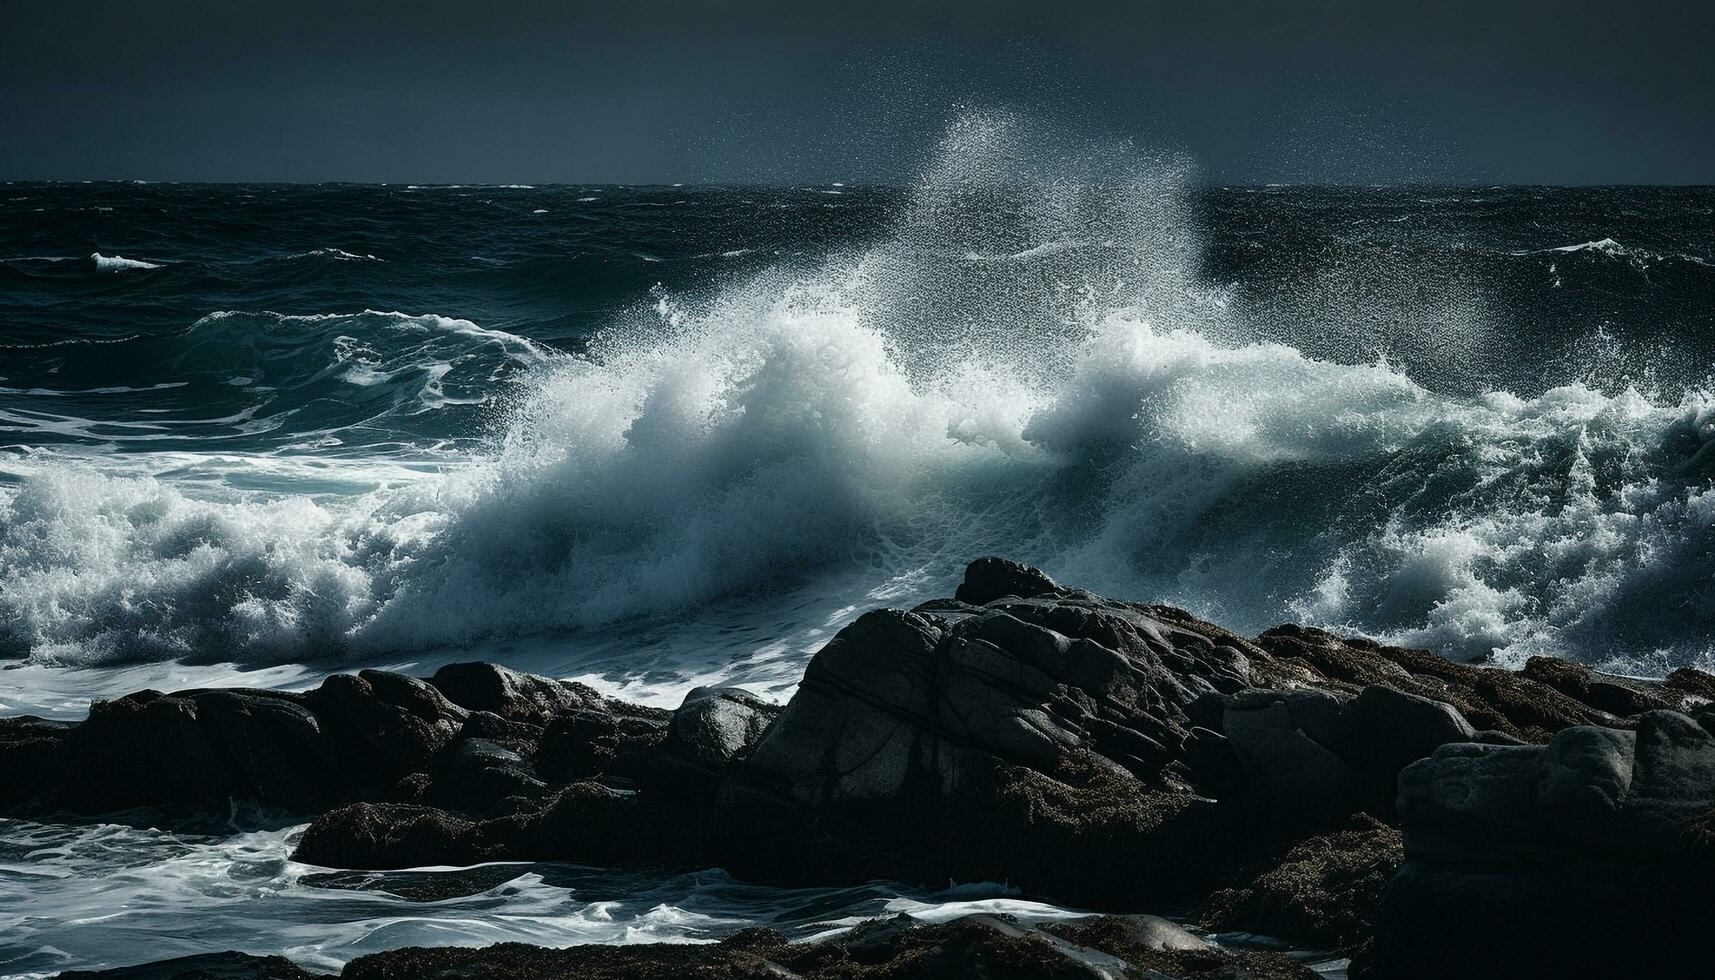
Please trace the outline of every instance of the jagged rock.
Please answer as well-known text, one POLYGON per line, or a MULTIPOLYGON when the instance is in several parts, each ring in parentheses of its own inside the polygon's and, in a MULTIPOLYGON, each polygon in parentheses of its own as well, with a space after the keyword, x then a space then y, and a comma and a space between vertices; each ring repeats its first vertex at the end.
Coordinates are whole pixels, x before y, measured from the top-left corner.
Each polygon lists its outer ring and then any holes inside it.
MULTIPOLYGON (((1611 724, 1619 720, 1606 709, 1524 673, 1452 662, 1432 652, 1386 646, 1366 640, 1340 637, 1312 627, 1280 626, 1257 636, 1253 667, 1258 686, 1286 687, 1309 686, 1331 691, 1353 691, 1373 685, 1448 703, 1476 729, 1493 731, 1534 743, 1546 742, 1556 731, 1576 725, 1611 724)), ((1698 691, 1715 688, 1715 677, 1688 670, 1675 684, 1645 685, 1628 682, 1628 686, 1642 692, 1649 709, 1687 710, 1707 697, 1698 691)), ((1603 691, 1603 703, 1613 706, 1603 691)))
POLYGON ((1252 793, 1283 810, 1287 817, 1349 812, 1356 793, 1356 776, 1350 763, 1338 753, 1344 700, 1325 692, 1307 689, 1286 691, 1250 690, 1228 700, 1224 721, 1227 736, 1247 776, 1252 793))
POLYGON ((1227 735, 1245 772, 1250 793, 1288 819, 1324 819, 1348 814, 1359 809, 1386 810, 1390 805, 1399 773, 1405 765, 1428 756, 1438 745, 1474 739, 1477 733, 1455 708, 1445 703, 1371 684, 1351 698, 1314 689, 1248 690, 1227 699, 1224 720, 1227 735))
MULTIPOLYGON (((1191 759, 1221 759, 1206 746, 1221 739, 1211 730, 1194 735, 1188 708, 1209 692, 1235 691, 1246 685, 1246 663, 1237 649, 1133 607, 1083 593, 1023 598, 996 597, 981 613, 954 618, 891 610, 868 613, 842 631, 814 658, 794 699, 723 784, 712 837, 733 847, 730 865, 766 875, 871 876, 880 871, 928 880, 977 880, 987 873, 1092 895, 1171 888, 1166 869, 1189 864, 1149 841, 1182 830, 1180 857, 1198 853, 1194 842, 1222 821, 1191 789, 1231 775, 1194 769, 1191 759), (1194 740, 1205 745, 1201 753, 1185 751, 1194 740), (1143 868, 1146 853, 1163 863, 1143 868), (1016 865, 997 862, 1005 852, 1016 865)), ((989 576, 995 563, 977 562, 972 574, 989 576)))
POLYGON ((655 782, 663 788, 683 789, 686 779, 693 783, 692 789, 712 790, 733 760, 749 750, 782 711, 781 707, 747 691, 736 688, 697 688, 688 693, 668 723, 666 737, 662 744, 663 776, 655 782))
POLYGON ((1434 957, 1436 976, 1525 977, 1605 974, 1668 977, 1702 975, 1708 960, 1699 925, 1714 894, 1712 853, 1701 832, 1715 810, 1715 735, 1675 711, 1651 711, 1639 717, 1635 731, 1582 725, 1562 731, 1545 746, 1448 745, 1401 775, 1399 813, 1405 830, 1406 864, 1386 890, 1372 951, 1363 966, 1371 977, 1428 976, 1425 957, 1434 957))
POLYGON ((444 665, 427 681, 451 702, 471 712, 488 712, 510 721, 546 726, 558 714, 577 709, 593 707, 601 698, 585 687, 516 671, 487 662, 465 662, 444 665))
POLYGON ((1354 817, 1347 827, 1293 843, 1284 853, 1272 855, 1236 876, 1237 882, 1210 895, 1197 914, 1201 924, 1210 929, 1249 931, 1321 948, 1342 948, 1358 943, 1370 935, 1384 888, 1401 864, 1403 849, 1399 830, 1369 817, 1354 817))
POLYGON ((1011 560, 990 556, 976 559, 968 565, 962 582, 955 592, 955 601, 975 606, 982 606, 1004 597, 1031 598, 1061 592, 1059 586, 1040 570, 1011 560))

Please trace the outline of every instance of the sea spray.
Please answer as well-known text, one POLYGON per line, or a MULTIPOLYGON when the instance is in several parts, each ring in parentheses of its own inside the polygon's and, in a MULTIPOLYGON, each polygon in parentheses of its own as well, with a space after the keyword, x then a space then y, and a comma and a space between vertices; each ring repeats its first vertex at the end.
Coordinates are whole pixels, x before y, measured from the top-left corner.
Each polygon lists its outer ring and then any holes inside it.
MULTIPOLYGON (((628 242, 573 276, 648 275, 572 342, 516 317, 366 312, 204 312, 178 331, 65 350, 49 341, 7 348, 5 422, 18 434, 0 491, 0 621, 6 653, 40 664, 93 665, 183 658, 244 664, 397 662, 441 649, 493 655, 523 636, 610 644, 599 669, 620 685, 647 676, 655 689, 765 675, 782 683, 832 629, 866 605, 940 594, 971 555, 1002 552, 1106 592, 1174 603, 1241 630, 1303 620, 1474 659, 1550 653, 1646 673, 1709 660, 1715 612, 1711 402, 1704 385, 1602 371, 1627 359, 1603 354, 1544 384, 1472 387, 1511 368, 1496 285, 1473 286, 1467 272, 1345 261, 1321 277, 1224 278, 1186 166, 1121 146, 1062 153, 1014 118, 975 114, 951 129, 923 181, 903 196, 815 198, 890 204, 886 220, 812 249, 687 240, 682 255, 652 246, 648 273, 628 242), (711 263, 700 279, 673 279, 673 263, 711 263)), ((1493 250, 1544 291, 1582 261, 1610 292, 1640 276, 1704 276, 1698 262, 1619 263, 1612 248, 1559 251, 1493 250)), ((412 276, 411 257, 385 242, 315 244, 387 262, 320 262, 316 289, 334 290, 350 276, 412 276)), ((538 256, 495 259, 449 240, 470 276, 530 274, 531 289, 559 297, 538 256)), ((167 276, 109 277, 102 288, 184 288, 227 267, 185 259, 167 276)), ((85 289, 79 274, 23 262, 24 290, 85 289)), ((1305 201, 1270 191, 1248 206, 1300 221, 1305 201)), ((1259 268, 1310 261, 1315 252, 1266 246, 1259 268)), ((547 190, 517 190, 522 217, 547 190)), ((606 218, 621 236, 633 218, 619 209, 606 218)), ((399 189, 386 206, 421 209, 399 189)), ((250 264, 288 271, 317 262, 250 264)))

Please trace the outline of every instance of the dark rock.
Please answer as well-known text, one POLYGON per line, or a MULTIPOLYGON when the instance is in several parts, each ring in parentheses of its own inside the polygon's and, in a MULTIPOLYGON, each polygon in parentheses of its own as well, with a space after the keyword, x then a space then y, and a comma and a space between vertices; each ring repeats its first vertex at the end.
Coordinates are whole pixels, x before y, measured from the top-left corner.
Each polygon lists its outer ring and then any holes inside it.
POLYGON ((1043 572, 1027 565, 999 557, 983 557, 975 560, 968 565, 962 582, 955 592, 954 600, 973 606, 982 606, 1004 597, 1030 598, 1060 593, 1060 587, 1043 572))
POLYGON ((889 609, 867 614, 842 631, 813 660, 795 697, 723 785, 711 838, 726 847, 723 864, 765 876, 858 880, 886 873, 918 880, 981 880, 998 874, 1022 885, 1110 897, 1183 887, 1198 876, 1195 844, 1222 823, 1211 804, 1189 788, 1219 779, 1192 769, 1184 746, 1194 738, 1186 708, 1208 691, 1243 687, 1243 657, 1204 636, 1125 605, 1082 596, 994 601, 982 614, 950 620, 889 609), (1180 834, 1176 850, 1151 844, 1180 834))
POLYGON ((223 800, 238 789, 231 773, 199 720, 196 702, 146 691, 110 701, 94 701, 88 719, 74 728, 68 736, 63 757, 65 765, 58 801, 88 812, 101 812, 150 805, 223 800))
POLYGON ((1476 730, 1450 703, 1371 684, 1346 706, 1340 721, 1346 754, 1378 775, 1386 796, 1392 797, 1397 775, 1406 765, 1428 756, 1440 745, 1474 740, 1476 730))
POLYGON ((1251 792, 1292 818, 1349 812, 1356 794, 1356 776, 1350 763, 1338 753, 1344 701, 1323 691, 1307 690, 1248 690, 1228 700, 1224 721, 1227 736, 1247 776, 1251 792))
POLYGON ((1549 657, 1529 658, 1522 672, 1523 676, 1538 680, 1586 704, 1620 718, 1630 717, 1646 711, 1667 706, 1661 698, 1641 687, 1628 684, 1621 679, 1602 676, 1584 665, 1549 657))
POLYGON ((488 712, 510 721, 544 725, 563 712, 594 706, 601 698, 587 688, 513 670, 494 664, 482 662, 467 662, 444 665, 427 681, 454 704, 473 712, 488 712))
MULTIPOLYGON (((1543 743, 1557 731, 1575 725, 1612 723, 1615 717, 1604 708, 1519 672, 1452 662, 1432 652, 1385 646, 1367 640, 1343 638, 1316 628, 1281 625, 1255 639, 1260 651, 1253 665, 1258 686, 1311 686, 1326 690, 1356 690, 1372 684, 1450 704, 1475 728, 1496 731, 1530 742, 1543 743)), ((1688 682, 1675 687, 1658 686, 1644 691, 1650 709, 1683 710, 1689 706, 1688 682)))
POLYGON ((656 772, 659 748, 666 735, 670 712, 605 700, 594 707, 579 709, 558 716, 543 733, 536 756, 536 765, 543 778, 555 782, 594 778, 635 781, 656 772))
POLYGON ((185 980, 309 980, 323 975, 306 971, 282 956, 256 956, 232 951, 194 955, 140 965, 93 971, 69 971, 58 974, 60 980, 185 980))
POLYGON ((662 747, 664 766, 663 779, 657 780, 664 788, 712 793, 730 763, 753 746, 783 709, 778 705, 739 688, 697 688, 687 694, 682 704, 673 712, 662 747))
POLYGON ((322 734, 317 716, 297 701, 236 691, 202 691, 192 695, 200 719, 242 782, 234 794, 303 811, 317 810, 352 795, 331 744, 322 734))
POLYGON ((345 757, 359 767, 358 776, 364 783, 387 785, 406 773, 424 770, 459 734, 469 712, 450 701, 424 681, 401 674, 366 669, 355 675, 334 674, 308 695, 308 702, 323 723, 325 731, 340 744, 345 757))
POLYGON ((1405 829, 1406 865, 1387 887, 1372 948, 1362 964, 1368 975, 1412 977, 1435 975, 1534 977, 1577 975, 1691 976, 1708 969, 1699 924, 1715 894, 1715 862, 1703 831, 1715 809, 1715 737, 1682 713, 1653 710, 1639 717, 1635 731, 1582 725, 1562 731, 1545 746, 1450 745, 1406 769, 1400 780, 1399 814, 1405 829))
POLYGON ((0 760, 5 763, 0 769, 0 808, 42 801, 43 797, 56 791, 66 773, 65 746, 74 727, 71 723, 47 720, 32 716, 0 718, 0 760))
POLYGON ((770 930, 750 930, 713 945, 576 946, 559 950, 508 943, 483 948, 404 949, 354 959, 342 975, 346 980, 463 980, 478 976, 500 980, 602 980, 608 978, 671 980, 692 976, 712 980, 773 977, 830 980, 863 977, 921 980, 964 977, 1006 980, 1117 980, 1122 977, 1177 977, 1189 980, 1247 977, 1257 980, 1313 980, 1314 974, 1284 957, 1265 954, 1234 954, 1207 948, 1155 948, 1163 934, 1118 917, 1044 928, 1006 916, 980 914, 929 926, 901 916, 864 923, 841 936, 814 943, 791 943, 770 930))
POLYGON ((481 824, 454 816, 439 809, 405 805, 360 803, 335 810, 319 817, 307 828, 295 847, 294 860, 325 867, 355 869, 387 869, 449 865, 469 865, 496 859, 498 847, 487 839, 481 824))
POLYGON ((439 769, 439 775, 426 785, 419 798, 441 807, 469 811, 489 810, 501 801, 514 797, 540 798, 549 795, 549 786, 534 776, 532 768, 519 753, 498 742, 487 739, 467 737, 458 742, 439 769))
POLYGON ((1214 892, 1203 904, 1197 917, 1209 929, 1254 932, 1326 949, 1352 946, 1370 936, 1385 886, 1399 868, 1404 853, 1399 830, 1368 817, 1356 817, 1348 827, 1300 841, 1238 875, 1238 884, 1214 892))

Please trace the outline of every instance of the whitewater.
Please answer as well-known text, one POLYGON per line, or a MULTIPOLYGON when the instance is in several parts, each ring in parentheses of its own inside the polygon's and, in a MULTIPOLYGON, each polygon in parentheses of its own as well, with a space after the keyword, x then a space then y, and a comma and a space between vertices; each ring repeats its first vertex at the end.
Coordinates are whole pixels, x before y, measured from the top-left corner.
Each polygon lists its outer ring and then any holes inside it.
MULTIPOLYGON (((1715 362, 1715 193, 1703 189, 1405 188, 1205 188, 1190 162, 1127 145, 1074 147, 1005 114, 972 114, 953 124, 914 186, 766 188, 3 184, 0 206, 0 713, 80 717, 93 697, 221 684, 298 688, 359 665, 422 671, 480 657, 669 707, 699 684, 736 684, 784 701, 813 651, 863 610, 947 594, 970 557, 1002 553, 1103 593, 1172 604, 1242 632, 1297 621, 1507 667, 1547 654, 1640 676, 1715 664, 1715 404, 1708 367, 1715 362)), ((299 827, 275 814, 236 811, 198 835, 151 830, 146 819, 71 825, 0 821, 0 975, 21 976, 216 948, 278 953, 330 969, 364 952, 423 943, 704 941, 762 922, 806 938, 891 910, 942 918, 977 909, 1066 916, 990 882, 929 893, 888 885, 800 891, 739 884, 714 871, 662 876, 548 866, 478 870, 471 894, 425 902, 405 898, 415 871, 366 889, 288 860, 299 827)))
MULTIPOLYGON (((1303 348, 1279 336, 1294 326, 1243 308, 1231 283, 1208 282, 1186 165, 1120 148, 1072 163, 1043 155, 1013 119, 972 116, 950 131, 934 165, 869 245, 725 275, 699 295, 657 285, 571 346, 435 313, 206 311, 172 337, 87 338, 84 345, 174 345, 141 383, 58 387, 9 377, 41 344, 8 347, 0 519, 0 654, 13 658, 0 697, 12 709, 76 711, 80 684, 100 693, 146 664, 241 669, 301 666, 303 675, 358 665, 530 650, 526 664, 670 701, 693 683, 729 680, 781 695, 814 647, 857 610, 942 593, 970 555, 1003 552, 1105 592, 1170 603, 1243 630, 1296 620, 1507 665, 1544 653, 1644 675, 1711 661, 1715 599, 1706 562, 1715 539, 1715 400, 1696 383, 1669 392, 1650 375, 1560 378, 1534 392, 1447 390, 1491 340, 1469 295, 1432 311, 1404 346, 1352 322, 1308 324, 1303 348), (188 396, 215 384, 252 399, 199 412, 188 396), (137 409, 109 416, 86 409, 130 394, 137 409)), ((1648 258, 1609 240, 1532 252, 1556 277, 1577 256, 1649 271, 1648 258)), ((176 265, 95 254, 103 279, 162 275, 176 265)), ((323 248, 280 258, 345 265, 365 251, 323 248)), ((69 337, 47 343, 59 363, 81 357, 69 337)))

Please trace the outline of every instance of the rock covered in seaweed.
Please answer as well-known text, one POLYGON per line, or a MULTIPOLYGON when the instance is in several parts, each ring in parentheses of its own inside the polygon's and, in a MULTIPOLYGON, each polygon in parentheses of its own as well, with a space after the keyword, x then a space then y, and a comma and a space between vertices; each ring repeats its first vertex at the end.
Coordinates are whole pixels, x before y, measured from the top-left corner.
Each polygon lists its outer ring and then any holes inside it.
MULTIPOLYGON (((985 978, 989 980, 1123 980, 1128 977, 1173 980, 1315 980, 1316 974, 1281 954, 1224 951, 1210 946, 1178 926, 1152 916, 1111 916, 1051 924, 1033 923, 1005 915, 976 914, 933 925, 902 915, 866 921, 835 937, 798 944, 768 929, 750 929, 715 944, 586 945, 555 949, 506 942, 485 947, 406 948, 362 956, 349 963, 339 976, 345 980, 605 980, 643 980, 797 978, 804 980, 985 978)), ((296 980, 315 976, 279 958, 223 953, 92 973, 65 974, 91 980, 296 980)))

